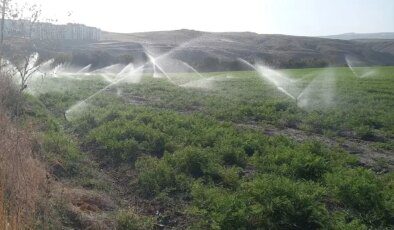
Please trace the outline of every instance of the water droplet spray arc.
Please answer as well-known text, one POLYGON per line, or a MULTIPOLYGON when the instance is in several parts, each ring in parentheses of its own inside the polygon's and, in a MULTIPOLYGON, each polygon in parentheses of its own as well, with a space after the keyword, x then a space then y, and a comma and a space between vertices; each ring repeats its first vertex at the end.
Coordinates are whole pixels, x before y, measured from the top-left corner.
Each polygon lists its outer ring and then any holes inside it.
POLYGON ((346 63, 349 68, 355 77, 359 78, 363 78, 370 77, 376 74, 376 70, 367 67, 356 67, 357 63, 362 65, 363 66, 366 64, 348 55, 346 55, 345 58, 346 63))
POLYGON ((297 96, 292 95, 289 91, 285 89, 285 85, 293 84, 294 87, 294 80, 282 75, 282 74, 278 72, 267 67, 258 65, 256 66, 241 58, 237 59, 243 63, 255 70, 258 74, 272 84, 281 92, 290 98, 296 101, 297 105, 298 103, 298 99, 302 96, 302 92, 297 96))
POLYGON ((151 55, 148 52, 147 54, 148 56, 150 61, 148 61, 152 64, 154 72, 154 74, 153 72, 154 77, 158 78, 159 75, 157 75, 157 69, 172 83, 176 85, 176 84, 172 79, 164 70, 158 63, 158 59, 161 57, 155 58, 151 55))
MULTIPOLYGON (((86 103, 91 99, 95 97, 106 90, 119 83, 129 77, 129 75, 127 75, 122 77, 121 77, 111 83, 93 94, 85 99, 79 102, 68 109, 65 113, 65 116, 68 120, 68 113, 69 115, 72 111, 86 106, 86 103)), ((131 74, 138 73, 138 71, 140 71, 144 68, 146 64, 143 65, 133 70, 131 74)))
MULTIPOLYGON (((81 108, 86 107, 87 102, 101 93, 122 81, 129 77, 129 75, 132 75, 138 72, 143 70, 146 66, 151 65, 153 65, 154 69, 155 72, 157 69, 164 74, 167 79, 172 83, 176 85, 177 85, 173 80, 160 65, 158 62, 161 58, 164 58, 174 51, 172 50, 155 58, 147 52, 146 53, 149 59, 149 60, 142 65, 135 69, 131 70, 132 68, 132 63, 131 63, 122 69, 116 76, 115 80, 113 81, 110 80, 111 83, 93 94, 85 99, 77 103, 69 108, 65 113, 65 117, 68 119, 70 113, 81 108), (122 76, 125 72, 129 72, 126 76, 122 76)), ((100 72, 104 70, 104 71, 113 68, 115 68, 115 65, 113 65, 98 71, 92 71, 95 72, 100 72)))
MULTIPOLYGON (((313 80, 309 82, 304 88, 300 88, 296 83, 302 79, 295 80, 290 78, 284 74, 278 71, 273 70, 266 66, 260 65, 253 65, 242 58, 238 60, 255 70, 259 75, 269 82, 275 86, 277 90, 281 92, 288 97, 295 101, 297 106, 305 109, 314 108, 318 107, 325 108, 331 107, 334 103, 335 89, 336 85, 336 77, 331 68, 327 68, 321 72, 320 71, 317 75, 313 75, 313 80), (299 92, 298 94, 289 92, 291 91, 299 92)), ((307 75, 302 78, 306 78, 309 76, 307 75)))
POLYGON ((90 64, 84 67, 78 71, 76 72, 79 73, 85 73, 89 72, 90 69, 92 65, 90 64))

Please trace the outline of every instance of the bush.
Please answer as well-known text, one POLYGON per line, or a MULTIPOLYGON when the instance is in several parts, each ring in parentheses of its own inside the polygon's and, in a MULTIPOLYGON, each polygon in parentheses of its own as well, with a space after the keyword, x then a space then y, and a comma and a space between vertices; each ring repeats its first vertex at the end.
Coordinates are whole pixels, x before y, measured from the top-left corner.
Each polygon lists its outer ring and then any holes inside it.
POLYGON ((146 197, 152 197, 157 195, 162 192, 173 193, 173 195, 177 192, 183 191, 183 192, 187 191, 189 187, 187 178, 184 175, 176 174, 173 168, 169 166, 166 162, 153 157, 145 156, 147 157, 142 157, 137 160, 135 165, 138 172, 138 188, 141 194, 146 197))
POLYGON ((242 145, 241 145, 246 155, 250 157, 256 154, 257 155, 261 155, 266 153, 267 146, 266 146, 268 142, 268 138, 262 135, 257 135, 254 133, 245 133, 243 138, 242 141, 242 145))
MULTIPOLYGON (((237 145, 233 143, 228 143, 229 141, 227 140, 215 146, 214 153, 215 154, 216 154, 220 157, 222 162, 226 165, 235 165, 240 167, 244 167, 246 164, 246 160, 247 154, 246 156, 245 151, 242 147, 242 143, 239 143, 239 145, 237 145)), ((227 138, 232 140, 232 137, 227 138)))
POLYGON ((363 140, 368 141, 377 141, 379 140, 374 131, 374 129, 368 126, 363 125, 356 128, 356 132, 359 137, 363 140))
POLYGON ((92 115, 88 114, 86 115, 85 115, 80 118, 73 121, 72 126, 76 128, 73 130, 81 136, 86 136, 89 132, 91 130, 97 127, 98 126, 98 122, 92 115))
POLYGON ((355 218, 351 217, 348 213, 344 212, 337 212, 333 214, 332 221, 332 229, 344 230, 353 229, 362 230, 366 230, 369 228, 368 227, 364 225, 360 219, 355 218))
POLYGON ((343 170, 327 174, 325 177, 326 184, 333 195, 336 199, 354 212, 356 216, 360 215, 364 222, 370 224, 392 223, 393 199, 388 197, 392 195, 393 189, 389 183, 386 188, 374 173, 366 169, 360 168, 355 169, 343 169, 343 170))
POLYGON ((89 133, 88 140, 94 144, 98 145, 100 155, 106 159, 111 161, 115 163, 124 162, 133 162, 137 159, 139 152, 138 143, 132 136, 128 135, 130 124, 126 126, 123 122, 115 121, 104 124, 93 130, 89 133))
POLYGON ((0 72, 0 112, 10 112, 14 113, 15 107, 19 102, 20 104, 21 97, 15 84, 13 83, 12 78, 9 74, 4 73, 0 72))
POLYGON ((241 176, 240 178, 241 170, 241 169, 237 167, 228 167, 230 168, 225 167, 221 167, 219 170, 219 174, 221 179, 221 185, 222 183, 224 187, 236 189, 238 187, 241 181, 241 176))
POLYGON ((84 157, 80 151, 77 145, 66 135, 61 132, 53 132, 51 131, 44 134, 43 139, 43 148, 46 157, 50 162, 55 163, 60 165, 57 165, 65 170, 57 170, 53 172, 58 176, 74 176, 78 174, 81 170, 82 164, 84 157))
POLYGON ((174 167, 177 172, 181 173, 185 173, 185 174, 195 178, 206 177, 210 177, 214 178, 214 179, 218 177, 218 171, 217 158, 215 159, 216 156, 212 154, 209 150, 204 150, 199 148, 193 147, 187 147, 186 149, 180 150, 176 152, 172 155, 167 158, 168 162, 174 167))
POLYGON ((88 138, 89 142, 98 145, 102 156, 116 163, 123 162, 133 162, 142 154, 147 154, 160 157, 164 154, 166 141, 163 135, 150 127, 135 121, 131 121, 120 119, 119 120, 109 121, 94 129, 90 132, 88 138))
POLYGON ((266 155, 260 158, 256 158, 256 164, 261 172, 269 172, 292 177, 296 179, 317 180, 321 178, 323 174, 330 170, 330 166, 328 160, 323 157, 313 153, 307 151, 299 146, 295 148, 290 148, 286 147, 276 148, 266 155))
POLYGON ((189 211, 194 216, 198 217, 198 222, 193 226, 197 229, 245 229, 248 225, 247 214, 247 205, 245 198, 240 196, 242 194, 228 192, 227 190, 216 187, 207 187, 199 183, 194 183, 192 190, 193 203, 189 211))
POLYGON ((319 156, 316 156, 312 154, 302 153, 300 153, 295 156, 293 161, 291 162, 291 166, 295 176, 298 178, 312 180, 317 180, 321 178, 323 174, 329 170, 328 163, 325 159, 319 156))
POLYGON ((207 188, 201 184, 197 184, 192 188, 193 202, 193 206, 191 212, 200 218, 199 227, 215 229, 313 229, 325 227, 329 224, 329 215, 322 201, 325 190, 321 187, 313 183, 295 182, 283 177, 265 175, 261 175, 252 181, 244 183, 239 190, 233 193, 217 187, 207 188))
POLYGON ((284 177, 267 175, 261 175, 252 181, 244 184, 243 189, 247 195, 251 200, 252 211, 250 221, 253 227, 272 229, 281 228, 288 228, 313 229, 320 228, 327 225, 329 216, 327 211, 322 201, 325 194, 325 189, 313 183, 307 182, 294 182, 284 177))
POLYGON ((117 222, 117 229, 122 230, 145 230, 154 229, 155 225, 155 219, 150 217, 143 216, 138 214, 133 210, 129 209, 131 210, 124 211, 120 211, 118 214, 116 218, 117 222))

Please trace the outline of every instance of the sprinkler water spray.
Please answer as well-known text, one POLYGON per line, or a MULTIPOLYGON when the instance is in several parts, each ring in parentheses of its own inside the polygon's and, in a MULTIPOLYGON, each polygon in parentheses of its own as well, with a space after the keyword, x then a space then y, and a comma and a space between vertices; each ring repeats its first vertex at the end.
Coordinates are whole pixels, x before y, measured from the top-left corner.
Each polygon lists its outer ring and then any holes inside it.
POLYGON ((285 89, 285 86, 294 83, 294 80, 282 75, 282 74, 278 72, 267 67, 262 66, 258 65, 256 66, 241 58, 238 59, 238 60, 255 70, 259 75, 274 85, 277 89, 277 90, 281 92, 298 103, 298 97, 292 95, 289 91, 285 89))

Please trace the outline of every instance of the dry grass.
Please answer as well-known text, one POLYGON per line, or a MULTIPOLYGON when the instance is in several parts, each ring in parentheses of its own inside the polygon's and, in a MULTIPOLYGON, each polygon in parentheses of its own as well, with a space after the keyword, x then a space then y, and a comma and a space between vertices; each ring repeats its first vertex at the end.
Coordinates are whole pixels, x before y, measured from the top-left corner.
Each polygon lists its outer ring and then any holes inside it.
POLYGON ((63 226, 63 217, 72 221, 72 227, 87 229, 115 229, 115 222, 110 217, 110 213, 114 212, 117 208, 116 204, 107 195, 88 190, 75 188, 57 180, 53 180, 50 172, 46 170, 47 162, 37 156, 42 150, 38 139, 34 132, 35 127, 27 127, 27 121, 18 116, 23 104, 23 98, 12 82, 12 79, 0 73, 0 230, 33 229, 51 229, 63 226), (23 120, 23 129, 19 124, 23 120))
POLYGON ((13 123, 6 114, 9 109, 6 104, 15 96, 10 80, 0 75, 0 168, 0 229, 29 229, 33 225, 36 212, 37 203, 42 194, 42 190, 45 186, 45 172, 44 168, 34 156, 32 132, 22 129, 13 123))
POLYGON ((33 221, 35 215, 36 205, 42 193, 42 189, 45 184, 45 170, 38 160, 33 157, 32 146, 32 141, 27 131, 19 129, 10 122, 9 119, 0 114, 0 179, 0 196, 3 202, 2 210, 4 223, 11 223, 18 226, 29 226, 33 221))
POLYGON ((70 187, 60 183, 55 183, 52 188, 52 197, 56 200, 61 201, 64 207, 66 215, 72 219, 73 219, 76 228, 85 229, 95 229, 99 230, 104 229, 115 229, 115 224, 109 213, 111 213, 117 209, 117 205, 115 203, 107 194, 80 188, 70 187))
POLYGON ((20 97, 17 89, 15 84, 13 84, 11 77, 7 74, 1 74, 0 72, 0 113, 5 113, 12 112, 13 108, 20 97))

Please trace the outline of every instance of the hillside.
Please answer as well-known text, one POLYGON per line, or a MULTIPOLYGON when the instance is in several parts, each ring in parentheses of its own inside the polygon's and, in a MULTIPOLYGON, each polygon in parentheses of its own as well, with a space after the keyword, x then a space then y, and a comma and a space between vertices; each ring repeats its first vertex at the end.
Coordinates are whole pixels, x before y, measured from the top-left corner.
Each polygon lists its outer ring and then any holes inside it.
POLYGON ((357 40, 357 42, 362 43, 366 45, 374 50, 378 52, 382 52, 389 53, 393 55, 394 55, 394 39, 360 39, 362 40, 357 40))
POLYGON ((375 65, 379 66, 394 65, 394 40, 342 40, 321 38, 280 35, 266 35, 247 32, 237 33, 233 32, 221 33, 213 33, 188 30, 178 30, 176 31, 166 31, 124 34, 103 32, 101 41, 97 42, 79 41, 55 41, 51 43, 44 41, 38 41, 40 50, 49 56, 54 56, 68 54, 71 62, 76 65, 83 66, 90 64, 97 68, 116 63, 132 61, 138 64, 148 60, 147 53, 154 57, 157 57, 168 52, 167 57, 181 60, 188 63, 199 71, 206 71, 244 70, 248 68, 237 60, 241 58, 252 62, 262 62, 277 68, 292 68, 334 66, 347 66, 345 56, 350 56, 364 65, 375 65))
POLYGON ((345 56, 348 55, 353 57, 368 65, 390 65, 394 64, 394 58, 393 53, 380 46, 384 42, 376 41, 370 43, 355 41, 348 41, 309 37, 304 37, 281 35, 264 35, 246 32, 242 33, 213 33, 185 30, 180 30, 176 31, 167 31, 127 34, 103 33, 103 40, 116 40, 124 42, 129 42, 138 43, 157 55, 167 52, 175 47, 180 46, 171 56, 186 61, 196 67, 200 67, 204 70, 214 70, 218 67, 226 69, 235 69, 242 68, 236 63, 237 58, 241 58, 251 61, 261 61, 277 67, 293 68, 300 67, 309 67, 329 65, 342 66, 346 65, 345 56), (207 65, 208 61, 212 66, 207 65))
POLYGON ((333 35, 322 37, 325 38, 338 39, 345 40, 349 40, 368 39, 394 39, 394 32, 388 32, 384 33, 346 33, 337 35, 333 35))

